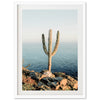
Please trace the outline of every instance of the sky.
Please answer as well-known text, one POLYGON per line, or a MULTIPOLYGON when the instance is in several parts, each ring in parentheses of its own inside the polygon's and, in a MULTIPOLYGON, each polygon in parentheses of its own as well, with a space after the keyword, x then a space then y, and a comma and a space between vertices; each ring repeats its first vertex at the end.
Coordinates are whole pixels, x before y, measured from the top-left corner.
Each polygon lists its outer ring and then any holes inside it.
POLYGON ((49 29, 52 29, 52 33, 53 43, 54 41, 55 43, 56 39, 57 30, 59 30, 60 34, 60 42, 77 42, 78 25, 77 20, 77 10, 23 10, 22 13, 22 31, 23 43, 26 42, 24 43, 31 42, 41 42, 41 38, 42 34, 44 34, 46 39, 45 38, 46 42, 48 39, 48 35, 49 29))

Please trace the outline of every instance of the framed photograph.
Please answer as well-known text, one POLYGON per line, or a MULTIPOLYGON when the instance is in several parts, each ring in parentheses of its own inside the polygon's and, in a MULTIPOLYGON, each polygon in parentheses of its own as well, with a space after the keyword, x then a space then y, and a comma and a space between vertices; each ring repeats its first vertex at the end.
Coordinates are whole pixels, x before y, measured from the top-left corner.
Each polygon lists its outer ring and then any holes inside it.
POLYGON ((16 25, 17 47, 17 62, 16 64, 17 66, 15 70, 16 72, 16 83, 15 81, 16 87, 16 98, 85 98, 86 96, 86 31, 85 12, 86 6, 85 8, 85 3, 78 2, 72 3, 74 2, 64 2, 62 3, 36 3, 38 4, 32 3, 17 3, 16 6, 16 10, 17 14, 15 15, 17 19, 16 21, 17 27, 16 25))

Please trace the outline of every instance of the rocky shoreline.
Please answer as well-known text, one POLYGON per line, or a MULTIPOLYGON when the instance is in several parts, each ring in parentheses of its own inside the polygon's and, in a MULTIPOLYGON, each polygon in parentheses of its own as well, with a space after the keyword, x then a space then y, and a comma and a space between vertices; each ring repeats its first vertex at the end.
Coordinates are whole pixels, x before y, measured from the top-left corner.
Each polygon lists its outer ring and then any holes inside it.
POLYGON ((22 90, 45 90, 43 91, 48 90, 78 90, 78 80, 77 80, 74 78, 70 76, 65 74, 66 73, 60 72, 56 72, 52 73, 47 70, 44 70, 39 73, 40 72, 30 71, 26 68, 24 67, 22 67, 22 90))

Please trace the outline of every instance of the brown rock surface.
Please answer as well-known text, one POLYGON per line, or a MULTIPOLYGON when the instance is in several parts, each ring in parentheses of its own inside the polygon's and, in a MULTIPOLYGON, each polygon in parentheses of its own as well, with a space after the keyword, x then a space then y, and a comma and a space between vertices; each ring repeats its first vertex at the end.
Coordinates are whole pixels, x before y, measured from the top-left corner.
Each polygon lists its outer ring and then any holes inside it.
POLYGON ((60 83, 61 86, 65 86, 67 83, 67 79, 62 79, 60 83))
POLYGON ((78 90, 78 81, 74 78, 70 76, 65 74, 66 73, 58 72, 52 73, 47 70, 45 70, 39 73, 40 72, 30 71, 27 69, 23 67, 22 68, 22 89, 25 90, 78 90))
POLYGON ((78 81, 74 84, 73 89, 78 89, 78 81))

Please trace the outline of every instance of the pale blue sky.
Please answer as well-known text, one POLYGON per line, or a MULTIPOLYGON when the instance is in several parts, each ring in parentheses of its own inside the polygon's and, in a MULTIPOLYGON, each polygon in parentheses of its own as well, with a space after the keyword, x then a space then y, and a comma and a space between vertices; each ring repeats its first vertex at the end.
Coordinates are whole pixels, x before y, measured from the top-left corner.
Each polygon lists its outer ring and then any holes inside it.
POLYGON ((77 40, 77 31, 78 33, 77 24, 77 10, 23 10, 22 13, 22 28, 23 38, 23 42, 41 42, 41 37, 42 33, 44 33, 46 37, 46 42, 48 39, 48 33, 49 29, 52 29, 53 33, 52 32, 53 36, 53 43, 56 39, 56 34, 58 29, 60 32, 60 42, 76 42, 77 40))

